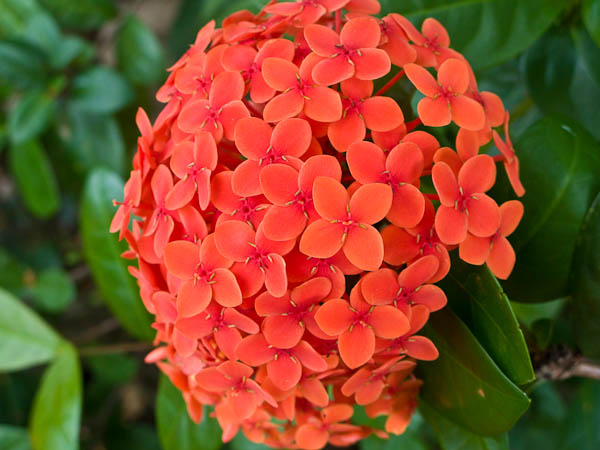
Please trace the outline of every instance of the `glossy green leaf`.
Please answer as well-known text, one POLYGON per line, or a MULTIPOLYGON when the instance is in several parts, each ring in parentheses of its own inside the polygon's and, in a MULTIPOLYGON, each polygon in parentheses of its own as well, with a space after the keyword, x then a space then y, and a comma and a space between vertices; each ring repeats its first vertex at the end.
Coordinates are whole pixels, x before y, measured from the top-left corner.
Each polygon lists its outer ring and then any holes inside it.
POLYGON ((0 42, 0 69, 0 81, 3 81, 14 87, 21 88, 42 87, 47 76, 45 66, 45 62, 46 58, 42 51, 37 47, 25 42, 5 40, 0 42))
POLYGON ((593 40, 587 30, 583 27, 579 27, 572 32, 579 57, 582 61, 585 68, 595 83, 595 86, 600 86, 600 49, 593 40))
POLYGON ((521 165, 521 178, 528 192, 522 199, 525 209, 523 220, 510 239, 517 254, 516 264, 511 276, 503 285, 509 297, 517 301, 546 301, 568 295, 568 281, 576 240, 588 209, 600 188, 600 146, 580 125, 568 119, 549 117, 538 121, 527 130, 515 144, 521 165))
POLYGON ((419 405, 419 409, 427 422, 434 430, 439 443, 443 450, 509 450, 509 442, 507 432, 496 437, 486 437, 475 434, 456 424, 439 413, 425 401, 421 401, 419 405))
POLYGON ((54 357, 60 344, 60 337, 34 312, 20 300, 4 290, 0 290, 0 332, 0 372, 5 372, 18 370, 47 362, 54 357))
POLYGON ((87 30, 95 28, 116 15, 117 10, 113 0, 39 0, 41 4, 47 8, 65 27, 83 30, 87 30))
POLYGON ((573 313, 572 320, 577 343, 586 356, 600 358, 600 297, 600 195, 599 193, 588 211, 578 237, 576 251, 573 260, 572 274, 570 282, 572 294, 571 308, 573 313))
POLYGON ((439 20, 448 30, 453 48, 464 54, 474 68, 478 69, 495 65, 505 61, 525 50, 552 24, 560 12, 569 4, 569 0, 465 0, 410 0, 399 2, 388 0, 383 2, 383 12, 396 12, 405 15, 419 25, 426 17, 433 17, 439 20))
POLYGON ((33 298, 37 306, 41 309, 48 312, 56 313, 65 309, 75 300, 76 292, 75 285, 71 279, 65 271, 59 268, 49 268, 40 273, 32 289, 33 298))
POLYGON ((466 326, 448 307, 447 308, 433 314, 423 332, 434 342, 439 351, 440 355, 437 361, 420 363, 418 367, 424 382, 421 395, 428 403, 444 416, 475 433, 487 436, 493 436, 508 431, 529 406, 529 400, 525 394, 506 377, 486 352, 466 326))
POLYGON ((128 82, 118 73, 112 69, 102 66, 98 66, 76 76, 73 81, 73 96, 71 100, 72 105, 84 111, 99 114, 106 114, 114 112, 122 108, 132 100, 133 96, 133 92, 128 82))
POLYGON ((31 447, 28 433, 26 429, 19 427, 7 425, 0 425, 0 449, 5 450, 29 450, 31 447))
POLYGON ((583 21, 590 34, 593 38, 597 45, 600 46, 600 0, 583 0, 582 13, 583 21))
POLYGON ((525 340, 509 301, 497 280, 486 266, 472 266, 457 259, 453 259, 451 271, 441 285, 448 296, 449 302, 453 309, 467 325, 488 353, 508 377, 516 384, 524 384, 532 381, 535 377, 525 340))
POLYGON ((9 153, 11 170, 26 205, 33 215, 40 218, 46 218, 52 216, 60 207, 60 198, 54 173, 48 157, 38 141, 30 141, 23 144, 12 146, 9 153))
POLYGON ((222 447, 221 430, 215 418, 209 417, 207 407, 201 423, 196 425, 189 417, 181 392, 174 386, 166 376, 161 375, 156 402, 156 421, 160 440, 164 450, 217 450, 222 447))
POLYGON ((96 169, 89 174, 83 190, 80 214, 80 228, 84 253, 94 278, 103 298, 113 313, 117 317, 128 332, 141 339, 151 339, 153 335, 150 318, 139 296, 139 290, 135 280, 129 273, 127 269, 128 263, 122 259, 120 255, 127 247, 124 241, 119 243, 117 235, 109 233, 110 222, 116 210, 112 203, 113 199, 121 199, 123 195, 123 182, 116 174, 104 169, 96 169))
POLYGON ((75 349, 69 343, 63 343, 55 360, 43 375, 41 383, 35 398, 30 421, 30 433, 34 450, 74 450, 79 448, 79 428, 81 419, 82 399, 82 378, 79 360, 75 349))
POLYGON ((134 16, 130 16, 124 20, 117 38, 117 53, 118 61, 123 73, 134 83, 139 84, 147 84, 157 82, 164 78, 166 74, 164 57, 162 47, 154 33, 141 20, 134 16))
POLYGON ((9 136, 12 143, 18 145, 35 138, 42 133, 52 119, 56 111, 56 102, 54 97, 43 91, 31 91, 21 98, 20 100, 10 113, 8 120, 9 136))

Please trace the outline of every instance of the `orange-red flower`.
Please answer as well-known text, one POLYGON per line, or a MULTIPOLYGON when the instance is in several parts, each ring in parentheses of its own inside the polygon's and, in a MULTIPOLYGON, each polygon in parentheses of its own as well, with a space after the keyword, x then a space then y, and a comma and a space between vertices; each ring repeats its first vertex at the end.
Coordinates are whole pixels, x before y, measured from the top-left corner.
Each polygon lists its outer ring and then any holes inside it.
POLYGON ((495 145, 504 157, 504 166, 510 183, 517 196, 521 197, 525 194, 525 190, 521 182, 519 174, 519 161, 514 150, 509 134, 509 115, 507 112, 504 121, 504 131, 505 141, 503 141, 495 130, 493 132, 493 137, 495 145))
POLYGON ((349 0, 297 0, 294 2, 285 2, 272 4, 266 7, 265 11, 272 14, 279 15, 291 18, 292 22, 298 26, 305 26, 316 22, 328 12, 333 12, 341 8, 347 4, 349 0))
POLYGON ((300 448, 311 450, 316 450, 324 447, 333 435, 346 433, 356 431, 360 429, 358 426, 340 423, 349 420, 353 414, 353 410, 351 406, 343 404, 335 404, 323 409, 320 413, 320 417, 311 416, 307 422, 299 427, 295 434, 296 441, 300 448))

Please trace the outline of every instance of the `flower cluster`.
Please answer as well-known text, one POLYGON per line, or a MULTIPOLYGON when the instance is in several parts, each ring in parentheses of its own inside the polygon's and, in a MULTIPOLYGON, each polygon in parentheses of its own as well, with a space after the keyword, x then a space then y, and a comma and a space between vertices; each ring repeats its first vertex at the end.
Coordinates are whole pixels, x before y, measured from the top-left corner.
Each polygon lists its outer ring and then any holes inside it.
POLYGON ((173 66, 156 99, 166 104, 153 125, 141 109, 136 119, 141 135, 124 196, 110 229, 130 244, 125 256, 138 261, 130 272, 137 278, 144 304, 155 317, 156 349, 148 355, 183 393, 192 419, 201 421, 204 405, 212 405, 227 442, 241 429, 250 440, 276 447, 318 449, 328 444, 348 445, 371 434, 403 433, 415 408, 421 382, 412 373, 418 360, 433 360, 439 355, 433 343, 419 333, 431 314, 446 305, 445 293, 434 284, 450 271, 449 251, 458 247, 460 258, 472 264, 486 264, 500 279, 509 276, 516 256, 506 237, 516 228, 524 210, 518 200, 499 205, 486 193, 496 181, 496 162, 503 162, 517 196, 525 193, 518 177, 518 160, 508 136, 508 115, 496 94, 479 91, 472 70, 464 57, 449 47, 449 35, 436 19, 425 20, 420 31, 398 13, 377 20, 377 0, 301 0, 269 4, 257 16, 243 10, 227 17, 219 30, 212 21, 200 30, 191 48, 173 66), (385 95, 397 83, 415 87, 423 94, 414 119, 408 122, 396 99, 385 95), (351 424, 354 404, 363 405, 369 417, 387 416, 385 431, 351 424), (458 128, 455 149, 443 146, 427 131, 454 123, 458 128), (501 153, 491 157, 484 147, 493 140, 501 153), (495 129, 504 125, 504 141, 495 129))

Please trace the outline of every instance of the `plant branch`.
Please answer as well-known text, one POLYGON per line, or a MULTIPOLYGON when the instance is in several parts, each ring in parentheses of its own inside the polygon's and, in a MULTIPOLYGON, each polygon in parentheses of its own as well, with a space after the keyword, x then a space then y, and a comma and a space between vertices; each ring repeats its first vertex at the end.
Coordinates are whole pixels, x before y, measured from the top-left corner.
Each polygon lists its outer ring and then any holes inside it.
POLYGON ((99 355, 144 352, 148 351, 152 349, 152 344, 145 342, 128 342, 126 343, 121 343, 108 345, 85 347, 79 349, 79 354, 83 357, 99 355))
POLYGON ((597 363, 581 355, 576 355, 571 349, 564 348, 551 348, 536 365, 536 378, 541 379, 558 380, 562 380, 574 377, 579 377, 600 380, 600 364, 597 363))

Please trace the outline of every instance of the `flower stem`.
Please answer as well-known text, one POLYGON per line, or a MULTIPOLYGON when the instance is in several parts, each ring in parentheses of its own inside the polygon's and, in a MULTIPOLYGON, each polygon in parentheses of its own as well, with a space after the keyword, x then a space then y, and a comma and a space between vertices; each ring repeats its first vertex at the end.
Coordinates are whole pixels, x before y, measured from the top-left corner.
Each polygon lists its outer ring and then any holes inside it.
POLYGON ((381 88, 373 95, 375 96, 379 96, 386 92, 399 80, 404 76, 404 70, 401 70, 393 77, 381 88))

